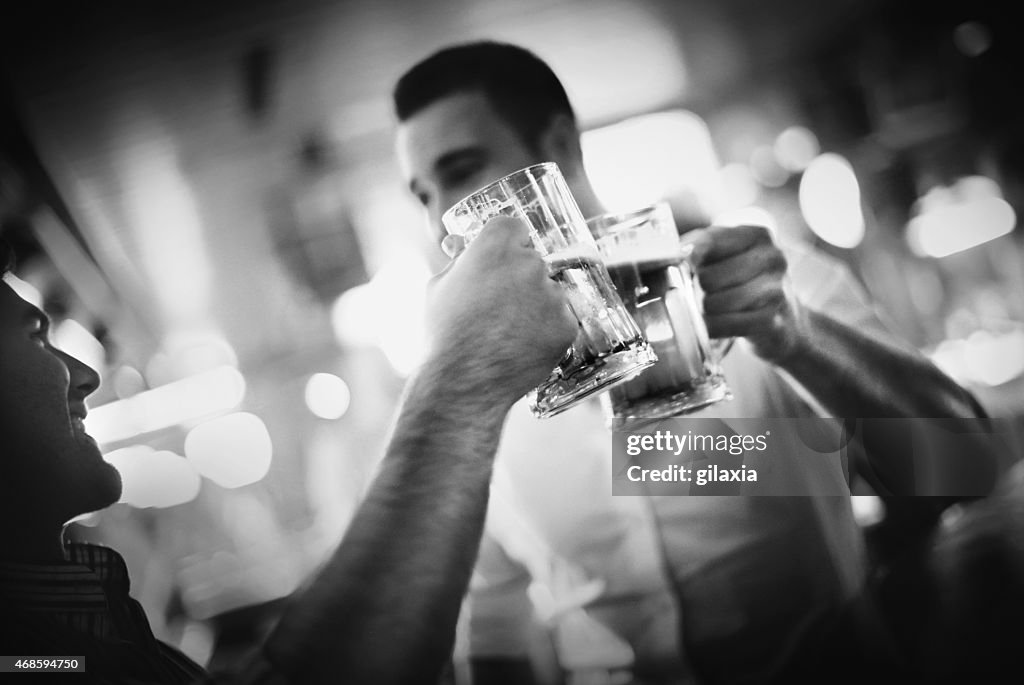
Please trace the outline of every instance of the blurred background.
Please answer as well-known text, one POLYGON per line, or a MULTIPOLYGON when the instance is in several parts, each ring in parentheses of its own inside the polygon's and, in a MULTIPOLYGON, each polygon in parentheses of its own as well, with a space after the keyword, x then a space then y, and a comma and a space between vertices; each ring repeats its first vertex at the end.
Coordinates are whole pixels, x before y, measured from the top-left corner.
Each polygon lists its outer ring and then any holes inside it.
POLYGON ((18 251, 18 289, 52 315, 55 343, 104 372, 86 424, 125 479, 123 502, 75 524, 72 535, 116 546, 125 556, 156 633, 202 662, 227 661, 266 629, 281 603, 324 558, 343 532, 381 454, 400 388, 422 354, 422 285, 444 262, 394 162, 390 86, 409 65, 446 44, 478 38, 506 40, 535 50, 563 78, 585 130, 584 151, 598 193, 612 210, 668 197, 684 220, 766 223, 783 239, 811 242, 850 264, 892 327, 975 393, 993 416, 1024 417, 1024 252, 1017 218, 1024 209, 1024 122, 1018 72, 1023 48, 1002 3, 853 0, 522 0, 323 0, 32 3, 4 19, 0 32, 0 233, 18 251))

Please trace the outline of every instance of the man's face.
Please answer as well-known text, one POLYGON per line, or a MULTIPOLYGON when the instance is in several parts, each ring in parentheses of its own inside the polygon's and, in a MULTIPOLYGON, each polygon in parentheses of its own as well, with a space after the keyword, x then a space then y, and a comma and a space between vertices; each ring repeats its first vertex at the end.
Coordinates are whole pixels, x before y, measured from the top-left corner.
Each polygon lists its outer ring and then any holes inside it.
POLYGON ((469 194, 514 171, 544 161, 525 144, 510 125, 497 114, 482 92, 463 92, 444 97, 420 111, 401 124, 398 132, 397 149, 400 164, 411 190, 427 210, 431 226, 439 239, 446 235, 440 219, 445 211, 469 194))
POLYGON ((64 521, 77 515, 109 506, 120 497, 120 478, 115 469, 104 461, 96 442, 84 431, 83 420, 86 414, 85 398, 99 387, 99 376, 94 370, 51 346, 47 337, 49 319, 38 309, 18 296, 7 284, 0 281, 0 496, 27 512, 64 521))

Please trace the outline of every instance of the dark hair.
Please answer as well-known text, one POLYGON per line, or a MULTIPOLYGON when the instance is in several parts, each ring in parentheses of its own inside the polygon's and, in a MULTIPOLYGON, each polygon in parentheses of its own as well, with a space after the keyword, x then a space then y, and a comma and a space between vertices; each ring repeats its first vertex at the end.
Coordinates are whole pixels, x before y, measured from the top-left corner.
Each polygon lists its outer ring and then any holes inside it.
POLYGON ((490 41, 482 41, 448 47, 432 54, 408 70, 398 81, 394 89, 393 97, 397 118, 404 121, 440 99, 459 92, 476 91, 482 92, 500 116, 510 124, 527 146, 536 147, 543 132, 556 114, 567 114, 575 120, 575 115, 564 88, 557 77, 547 64, 531 52, 518 46, 490 41))

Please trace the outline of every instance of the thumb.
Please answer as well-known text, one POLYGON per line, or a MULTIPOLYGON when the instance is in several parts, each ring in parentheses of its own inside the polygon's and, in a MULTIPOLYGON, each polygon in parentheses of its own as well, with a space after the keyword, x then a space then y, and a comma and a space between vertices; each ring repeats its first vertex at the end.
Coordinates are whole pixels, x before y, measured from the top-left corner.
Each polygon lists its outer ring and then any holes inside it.
POLYGON ((466 248, 466 241, 462 235, 449 234, 441 241, 441 248, 450 259, 457 257, 466 248))
POLYGON ((691 263, 696 267, 701 265, 706 258, 712 246, 710 232, 704 228, 699 228, 688 231, 680 237, 679 243, 684 255, 688 257, 691 263))

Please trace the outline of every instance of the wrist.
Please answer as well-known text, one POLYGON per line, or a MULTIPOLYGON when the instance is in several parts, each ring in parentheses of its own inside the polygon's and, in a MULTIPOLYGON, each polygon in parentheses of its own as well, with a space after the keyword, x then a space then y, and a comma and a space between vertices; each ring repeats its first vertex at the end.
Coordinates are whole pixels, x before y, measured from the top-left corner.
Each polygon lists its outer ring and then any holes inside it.
POLYGON ((461 419, 471 417, 479 425, 501 424, 514 403, 519 399, 519 395, 494 378, 494 374, 488 371, 495 362, 459 356, 444 352, 428 356, 408 385, 405 404, 415 403, 433 406, 443 415, 461 419))
POLYGON ((780 322, 776 325, 779 332, 778 341, 771 354, 766 360, 788 371, 792 371, 794 366, 798 365, 801 359, 806 359, 810 348, 811 312, 795 301, 791 301, 788 306, 789 310, 789 316, 779 315, 780 322))

